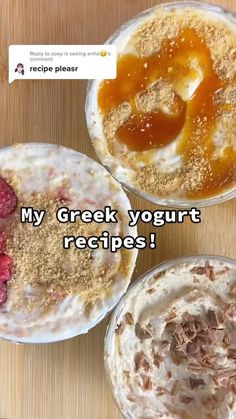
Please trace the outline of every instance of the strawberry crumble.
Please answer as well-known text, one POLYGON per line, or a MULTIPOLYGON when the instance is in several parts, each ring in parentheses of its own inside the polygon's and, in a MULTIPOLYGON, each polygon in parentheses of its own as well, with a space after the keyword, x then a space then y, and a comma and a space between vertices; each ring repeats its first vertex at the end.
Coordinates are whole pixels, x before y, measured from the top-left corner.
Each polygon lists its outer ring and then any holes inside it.
MULTIPOLYGON (((5 254, 7 237, 6 233, 2 230, 0 233, 0 306, 6 302, 7 296, 7 282, 11 279, 13 271, 13 260, 9 255, 5 254)), ((11 187, 4 178, 0 178, 0 220, 4 220, 8 218, 15 210, 18 202, 17 196, 11 187)))
POLYGON ((105 361, 115 397, 125 418, 154 419, 158 418, 171 419, 233 419, 236 415, 236 299, 236 262, 231 259, 216 257, 191 257, 171 261, 156 267, 135 284, 121 301, 114 314, 107 333, 105 348, 105 361))
POLYGON ((114 235, 136 235, 136 229, 128 227, 127 212, 130 208, 129 201, 119 184, 97 163, 83 155, 72 150, 62 147, 44 144, 24 144, 3 149, 0 154, 0 337, 23 342, 47 342, 65 339, 86 332, 103 318, 113 307, 128 287, 136 258, 136 250, 121 249, 116 253, 111 253, 109 249, 104 249, 100 246, 96 249, 79 249, 72 246, 68 249, 63 249, 63 236, 87 237, 99 235, 105 230, 114 235), (71 210, 103 210, 106 205, 118 210, 119 215, 117 224, 74 222, 60 223, 56 216, 57 210, 63 206, 71 210), (20 216, 22 208, 32 208, 38 211, 46 211, 41 224, 36 226, 31 222, 21 222, 20 216))

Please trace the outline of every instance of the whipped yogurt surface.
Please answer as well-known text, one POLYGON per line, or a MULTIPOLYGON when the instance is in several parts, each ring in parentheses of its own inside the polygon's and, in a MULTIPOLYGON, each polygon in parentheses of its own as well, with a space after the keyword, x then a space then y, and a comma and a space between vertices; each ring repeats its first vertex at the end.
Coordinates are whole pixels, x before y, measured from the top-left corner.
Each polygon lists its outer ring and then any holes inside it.
POLYGON ((20 223, 19 216, 20 206, 28 206, 38 202, 47 203, 49 212, 56 199, 57 207, 94 211, 109 206, 119 211, 120 216, 117 223, 87 224, 83 223, 82 232, 86 236, 92 235, 99 231, 105 230, 114 235, 126 236, 127 235, 136 236, 136 229, 128 227, 127 212, 130 208, 129 200, 120 186, 101 165, 84 155, 64 147, 38 143, 17 145, 0 151, 0 175, 11 185, 18 197, 18 206, 14 214, 8 218, 0 220, 0 228, 6 230, 8 254, 13 258, 14 274, 12 280, 8 282, 8 297, 5 303, 0 306, 0 337, 21 342, 46 342, 62 340, 86 332, 100 321, 117 303, 128 287, 137 255, 137 250, 119 250, 116 254, 100 247, 94 250, 75 249, 70 251, 63 249, 62 238, 58 230, 66 235, 68 227, 71 234, 77 224, 56 224, 53 216, 39 227, 35 227, 20 223), (93 276, 93 281, 87 283, 90 279, 89 275, 93 276), (32 241, 28 240, 32 231, 32 241), (39 257, 34 253, 39 250, 39 257), (75 274, 75 284, 72 278, 75 274), (46 269, 43 264, 47 264, 46 269))
POLYGON ((133 285, 116 309, 107 332, 105 347, 105 363, 115 397, 124 417, 136 419, 172 418, 197 419, 233 419, 236 414, 236 332, 236 262, 230 259, 217 257, 190 257, 180 260, 173 260, 153 269, 133 285))

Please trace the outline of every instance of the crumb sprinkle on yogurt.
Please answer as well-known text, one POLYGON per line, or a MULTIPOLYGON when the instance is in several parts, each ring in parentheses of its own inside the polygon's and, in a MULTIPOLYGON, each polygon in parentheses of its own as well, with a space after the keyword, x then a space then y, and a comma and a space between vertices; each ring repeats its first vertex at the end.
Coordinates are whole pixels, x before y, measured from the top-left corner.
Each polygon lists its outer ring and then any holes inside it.
POLYGON ((91 328, 110 311, 129 285, 137 254, 136 250, 121 249, 115 253, 101 247, 94 250, 88 248, 80 249, 74 247, 63 249, 63 236, 97 236, 105 229, 112 234, 121 236, 129 234, 136 236, 136 228, 128 227, 127 214, 130 204, 120 185, 96 162, 81 154, 63 147, 44 144, 27 144, 3 149, 0 154, 0 176, 7 181, 9 196, 14 192, 15 200, 9 203, 8 214, 0 214, 0 244, 3 248, 4 254, 0 254, 0 283, 4 283, 0 290, 0 336, 5 338, 23 342, 47 342, 65 339, 85 332, 91 328), (65 207, 72 210, 103 210, 105 205, 117 208, 120 215, 117 223, 84 223, 80 221, 73 223, 60 223, 56 216, 58 208, 65 207), (20 211, 21 207, 46 211, 43 221, 39 226, 20 221, 20 211), (7 291, 7 298, 1 298, 2 288, 7 291))
POLYGON ((222 13, 193 3, 193 5, 176 7, 170 5, 155 7, 124 25, 111 41, 118 49, 117 77, 115 80, 95 81, 90 84, 86 105, 88 126, 95 149, 104 165, 123 183, 142 196, 155 202, 187 204, 189 200, 208 200, 235 190, 236 132, 235 122, 236 114, 235 94, 236 90, 236 57, 235 53, 236 35, 236 27, 232 20, 222 13))

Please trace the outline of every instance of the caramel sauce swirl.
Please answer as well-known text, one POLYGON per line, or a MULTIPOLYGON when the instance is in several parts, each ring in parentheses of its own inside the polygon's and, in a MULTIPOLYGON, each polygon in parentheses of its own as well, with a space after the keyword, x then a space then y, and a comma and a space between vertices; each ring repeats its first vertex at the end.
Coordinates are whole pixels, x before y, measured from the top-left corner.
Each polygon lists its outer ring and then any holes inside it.
POLYGON ((113 80, 106 80, 101 83, 98 95, 98 105, 102 114, 105 115, 122 104, 128 102, 131 107, 131 114, 115 132, 116 141, 126 145, 128 150, 138 152, 165 147, 178 139, 177 152, 181 157, 183 166, 192 166, 196 168, 198 163, 206 168, 201 184, 191 190, 187 194, 189 198, 196 198, 212 196, 232 187, 232 183, 236 181, 236 130, 235 126, 236 110, 236 100, 226 100, 224 93, 229 89, 236 88, 236 79, 230 80, 225 80, 216 73, 211 52, 204 37, 191 28, 182 29, 176 38, 163 41, 161 49, 157 52, 147 57, 130 54, 123 54, 119 55, 117 66, 117 78, 113 80), (225 139, 219 147, 215 138, 221 123, 222 135, 225 139), (195 89, 191 90, 195 83, 195 89))

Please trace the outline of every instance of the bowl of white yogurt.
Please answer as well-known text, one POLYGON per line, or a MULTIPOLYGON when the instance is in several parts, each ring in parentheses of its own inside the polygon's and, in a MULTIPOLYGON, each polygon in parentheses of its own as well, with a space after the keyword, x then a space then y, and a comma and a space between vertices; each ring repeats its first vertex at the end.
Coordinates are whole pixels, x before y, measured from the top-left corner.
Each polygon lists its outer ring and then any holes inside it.
POLYGON ((2 149, 0 153, 0 193, 1 197, 0 214, 0 338, 26 343, 43 343, 63 340, 87 332, 102 320, 117 303, 128 287, 135 264, 137 253, 136 249, 120 249, 116 252, 111 252, 109 248, 104 248, 96 240, 105 230, 111 236, 137 236, 136 228, 128 227, 127 212, 130 208, 129 200, 120 186, 101 165, 86 156, 71 149, 49 144, 37 143, 33 144, 20 144, 2 149), (117 210, 119 214, 116 223, 103 222, 101 217, 105 207, 117 210), (89 249, 85 244, 90 237, 94 237, 89 249), (74 245, 76 239, 83 243, 83 247, 74 245), (71 238, 65 245, 64 237, 71 238), (88 217, 94 213, 94 219, 88 217))
POLYGON ((207 417, 218 419, 235 418, 235 355, 236 339, 235 335, 236 317, 236 261, 226 257, 202 255, 175 259, 162 263, 149 271, 133 284, 117 306, 108 327, 105 342, 105 366, 114 397, 124 417, 129 419, 180 418, 203 419, 207 417))
POLYGON ((121 26, 107 42, 117 47, 118 54, 117 65, 117 78, 113 80, 92 80, 88 85, 86 104, 86 113, 87 125, 94 148, 101 162, 124 187, 149 201, 161 205, 183 207, 213 205, 234 198, 236 193, 236 140, 235 63, 236 22, 234 14, 210 4, 186 1, 161 4, 143 12, 121 26))

